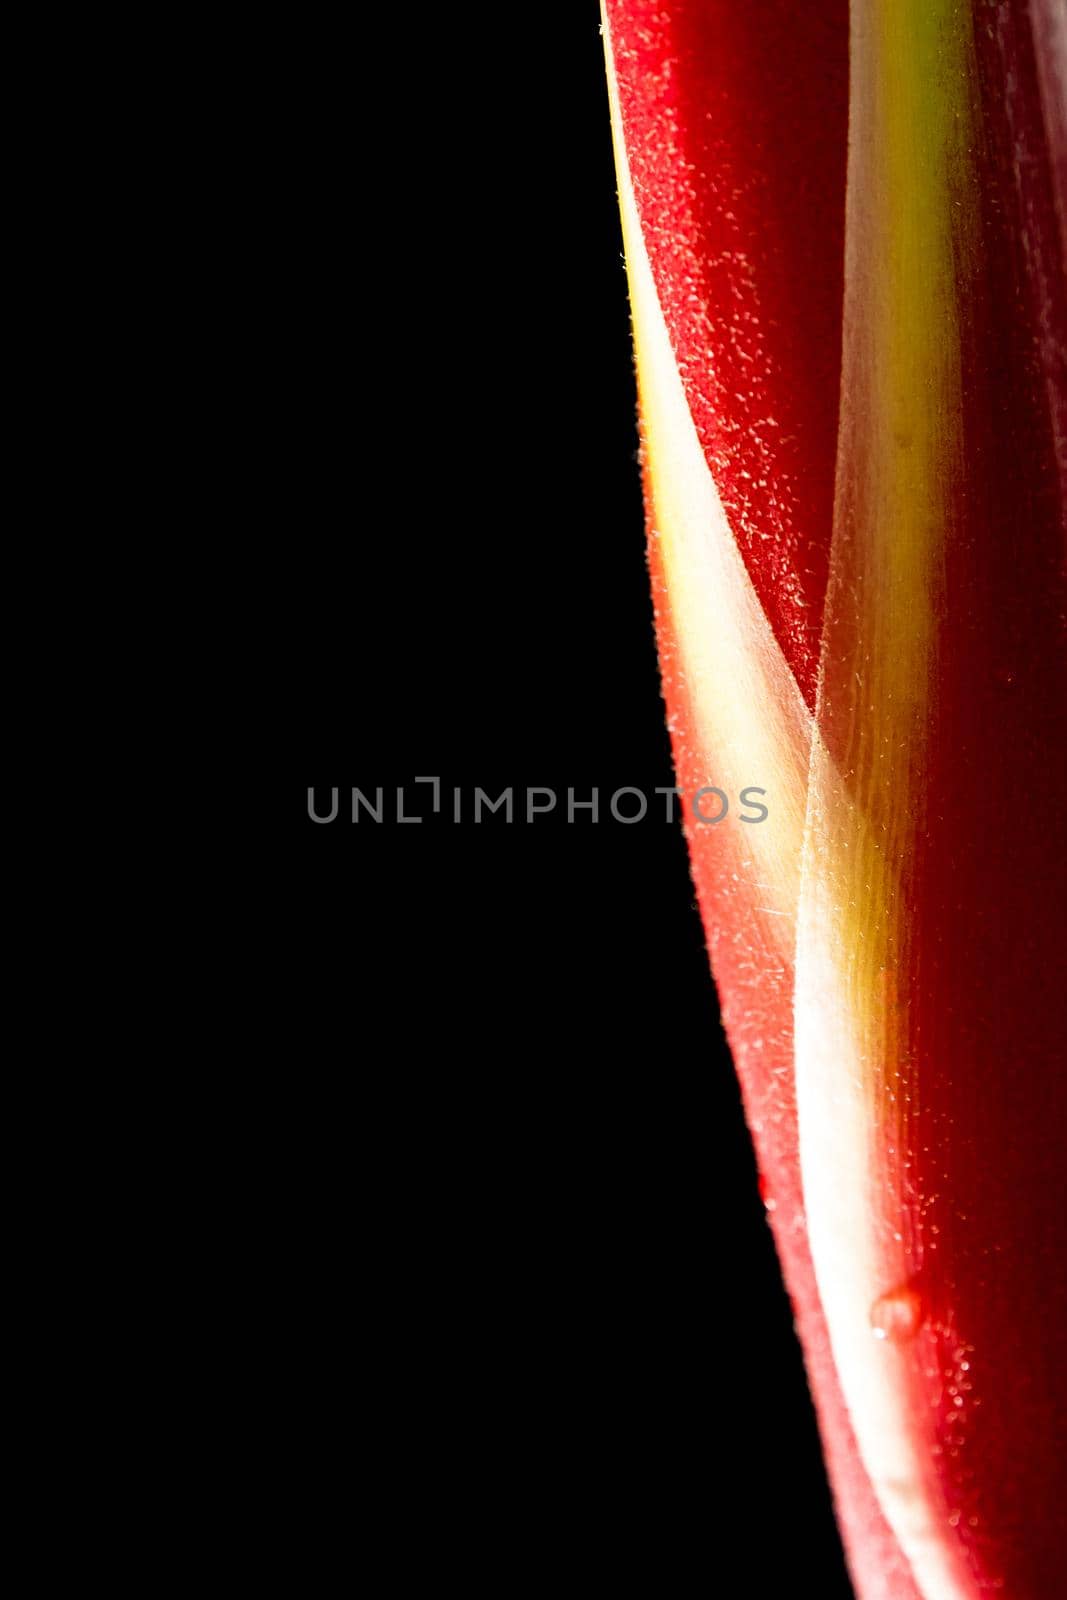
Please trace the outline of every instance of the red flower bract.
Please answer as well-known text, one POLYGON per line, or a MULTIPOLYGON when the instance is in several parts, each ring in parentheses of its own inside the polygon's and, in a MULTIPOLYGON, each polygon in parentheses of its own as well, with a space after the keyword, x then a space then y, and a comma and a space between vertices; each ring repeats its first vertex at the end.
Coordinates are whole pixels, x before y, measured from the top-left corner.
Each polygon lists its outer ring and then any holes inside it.
POLYGON ((765 783, 771 815, 761 830, 690 829, 691 854, 713 965, 805 1352, 850 1565, 861 1595, 934 1600, 993 1592, 1052 1600, 1067 1568, 1067 1368, 1058 1349, 1067 1317, 1067 1223, 1057 1197, 1067 1141, 1067 760, 1067 14, 1056 0, 892 0, 739 6, 714 0, 606 0, 606 30, 638 363, 652 567, 663 676, 681 785, 765 783))
POLYGON ((787 0, 769 0, 755 25, 749 6, 633 5, 608 7, 626 148, 657 288, 694 422, 761 602, 809 704, 813 707, 832 513, 840 360, 848 74, 848 2, 799 7, 787 0))

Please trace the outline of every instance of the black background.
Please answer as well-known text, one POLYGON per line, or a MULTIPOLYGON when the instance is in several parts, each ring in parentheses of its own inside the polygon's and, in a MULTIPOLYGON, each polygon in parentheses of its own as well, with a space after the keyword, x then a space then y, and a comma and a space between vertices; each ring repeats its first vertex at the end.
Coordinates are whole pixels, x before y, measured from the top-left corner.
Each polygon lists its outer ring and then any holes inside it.
POLYGON ((294 1480, 324 1527, 335 1511, 352 1527, 357 1562, 384 1542, 398 1579, 417 1566, 504 1594, 538 1580, 634 1580, 648 1592, 777 1595, 805 1580, 825 1599, 848 1595, 807 1392, 715 1002, 681 834, 655 811, 634 827, 609 820, 351 825, 348 792, 406 785, 410 810, 429 809, 415 776, 439 775, 446 792, 542 785, 584 793, 672 783, 645 563, 628 316, 596 5, 418 22, 357 44, 316 28, 275 40, 281 67, 260 86, 232 229, 257 216, 250 289, 262 309, 244 355, 256 420, 247 454, 246 692, 230 717, 229 845, 251 867, 264 961, 258 997, 277 1067, 257 1087, 258 1192, 266 1197, 271 1273, 288 1332, 278 1363, 279 1412, 296 1435, 294 1480), (308 820, 307 785, 341 788, 341 816, 327 827, 308 820))

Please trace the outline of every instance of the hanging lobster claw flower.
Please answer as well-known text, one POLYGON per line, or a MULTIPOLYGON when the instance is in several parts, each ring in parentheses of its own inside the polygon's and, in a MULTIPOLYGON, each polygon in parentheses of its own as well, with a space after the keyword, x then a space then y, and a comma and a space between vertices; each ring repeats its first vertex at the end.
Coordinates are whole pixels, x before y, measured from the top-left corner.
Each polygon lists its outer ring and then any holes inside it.
POLYGON ((863 1600, 957 1600, 998 1591, 1015 1600, 1053 1600, 1067 1570, 1067 1215, 1061 1197, 1067 1138, 1067 15, 1061 0, 792 0, 605 0, 605 34, 638 373, 651 564, 662 669, 680 788, 763 786, 769 815, 760 825, 687 823, 695 884, 786 1282, 794 1303, 850 1568, 863 1600))

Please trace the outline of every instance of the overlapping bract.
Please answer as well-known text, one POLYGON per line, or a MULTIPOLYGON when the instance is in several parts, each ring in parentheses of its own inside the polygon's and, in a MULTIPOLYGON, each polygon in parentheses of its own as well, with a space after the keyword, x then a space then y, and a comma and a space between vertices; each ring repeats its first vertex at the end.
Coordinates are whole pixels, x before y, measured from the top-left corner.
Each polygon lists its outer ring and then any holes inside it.
POLYGON ((1058 1442, 1067 1434, 1067 1369, 1058 1347, 1067 1309, 1067 1225, 1056 1199, 1067 1136, 1065 913, 1067 902, 1067 455, 1067 148, 1067 25, 1055 0, 884 0, 742 7, 713 0, 607 0, 605 18, 641 399, 651 559, 665 689, 682 785, 763 783, 773 810, 760 830, 693 829, 690 849, 714 968, 805 1351, 851 1566, 863 1597, 1056 1596, 1067 1559, 1067 1495, 1058 1442))

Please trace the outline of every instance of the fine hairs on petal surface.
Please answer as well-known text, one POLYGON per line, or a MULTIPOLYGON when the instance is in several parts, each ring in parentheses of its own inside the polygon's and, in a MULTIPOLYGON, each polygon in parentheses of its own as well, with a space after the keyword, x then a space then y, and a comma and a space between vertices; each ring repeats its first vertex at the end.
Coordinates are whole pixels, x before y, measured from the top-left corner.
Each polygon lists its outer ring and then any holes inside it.
POLYGON ((1059 1596, 1067 1563, 1067 1368, 1058 1351, 1067 1312, 1067 1224, 1056 1200, 1067 1134, 1067 845, 1067 16, 1056 0, 886 0, 738 7, 721 0, 605 0, 605 34, 638 370, 652 577, 664 688, 681 785, 763 783, 771 816, 756 830, 690 828, 691 858, 714 970, 804 1350, 851 1572, 862 1600, 959 1600, 993 1591, 1028 1600, 1059 1596))

